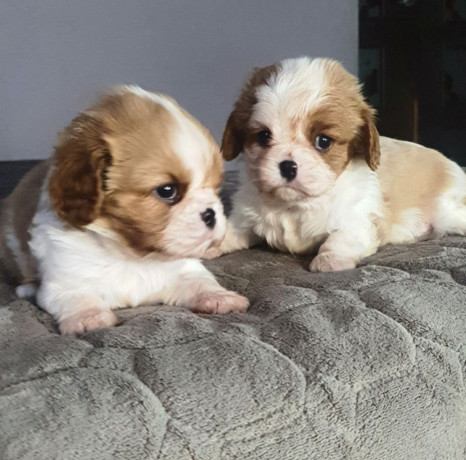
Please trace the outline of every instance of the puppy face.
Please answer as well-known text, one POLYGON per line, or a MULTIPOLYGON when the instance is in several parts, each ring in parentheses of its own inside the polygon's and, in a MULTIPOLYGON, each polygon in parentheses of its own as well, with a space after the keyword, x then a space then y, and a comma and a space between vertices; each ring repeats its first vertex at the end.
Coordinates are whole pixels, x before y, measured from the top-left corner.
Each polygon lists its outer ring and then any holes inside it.
POLYGON ((225 233, 225 220, 218 192, 222 177, 222 161, 218 147, 208 131, 170 98, 134 87, 120 87, 75 119, 63 133, 55 154, 55 163, 49 186, 51 201, 59 217, 75 228, 83 229, 90 224, 109 230, 129 247, 141 254, 156 252, 169 257, 201 257, 208 248, 219 244, 225 233))
POLYGON ((254 70, 242 92, 228 120, 222 142, 222 150, 225 159, 230 160, 243 151, 250 177, 260 192, 284 201, 299 201, 322 195, 330 190, 353 157, 362 156, 373 170, 377 167, 379 160, 378 135, 373 120, 373 112, 364 101, 356 78, 351 75, 337 62, 329 59, 303 58, 286 60, 274 65, 254 70))

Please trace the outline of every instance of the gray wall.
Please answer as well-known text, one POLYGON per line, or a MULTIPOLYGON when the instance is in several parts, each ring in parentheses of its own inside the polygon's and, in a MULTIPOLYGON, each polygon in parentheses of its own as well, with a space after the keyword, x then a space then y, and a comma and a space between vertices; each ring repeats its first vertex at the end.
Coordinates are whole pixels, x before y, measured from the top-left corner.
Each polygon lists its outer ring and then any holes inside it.
POLYGON ((122 83, 135 83, 145 88, 170 94, 211 129, 215 137, 219 139, 231 106, 248 72, 255 66, 264 65, 280 59, 304 54, 335 57, 340 60, 353 72, 357 72, 357 0, 145 0, 6 0, 0 2, 0 160, 44 158, 50 155, 57 131, 66 125, 77 112, 84 109, 104 86, 122 83))

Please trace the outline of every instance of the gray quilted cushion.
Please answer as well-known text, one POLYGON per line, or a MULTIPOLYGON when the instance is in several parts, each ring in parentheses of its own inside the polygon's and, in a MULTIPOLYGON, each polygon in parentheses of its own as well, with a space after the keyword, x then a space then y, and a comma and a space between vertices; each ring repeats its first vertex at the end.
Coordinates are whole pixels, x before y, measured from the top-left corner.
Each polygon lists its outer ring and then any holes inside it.
POLYGON ((354 271, 313 275, 303 268, 309 261, 262 248, 235 253, 207 263, 224 285, 250 297, 253 303, 247 315, 199 316, 179 308, 149 306, 120 312, 121 326, 91 333, 80 339, 59 336, 51 317, 26 301, 15 300, 10 287, 0 283, 0 458, 4 460, 33 459, 272 459, 423 459, 466 459, 466 399, 464 379, 466 367, 466 239, 452 236, 441 240, 385 248, 354 271))

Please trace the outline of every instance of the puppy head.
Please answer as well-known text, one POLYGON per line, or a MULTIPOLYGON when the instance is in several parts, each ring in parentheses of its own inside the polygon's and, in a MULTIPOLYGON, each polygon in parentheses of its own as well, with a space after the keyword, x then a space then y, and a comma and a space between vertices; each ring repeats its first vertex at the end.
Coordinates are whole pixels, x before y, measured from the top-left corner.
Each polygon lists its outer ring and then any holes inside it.
POLYGON ((378 135, 374 122, 374 112, 365 102, 356 78, 350 74, 337 62, 330 59, 304 57, 297 59, 289 59, 270 66, 254 70, 242 91, 227 122, 222 142, 222 152, 226 161, 235 158, 240 152, 244 152, 249 174, 259 191, 285 201, 297 201, 319 196, 330 190, 353 157, 362 157, 373 171, 377 168, 380 157, 378 135))
POLYGON ((117 235, 123 243, 140 254, 156 252, 169 257, 202 257, 208 248, 219 244, 225 234, 225 219, 218 193, 222 177, 222 161, 219 149, 209 132, 196 120, 166 96, 145 91, 137 87, 118 87, 85 112, 76 117, 64 131, 55 150, 54 167, 50 180, 49 189, 52 204, 60 218, 73 227, 82 229, 91 224, 117 235))

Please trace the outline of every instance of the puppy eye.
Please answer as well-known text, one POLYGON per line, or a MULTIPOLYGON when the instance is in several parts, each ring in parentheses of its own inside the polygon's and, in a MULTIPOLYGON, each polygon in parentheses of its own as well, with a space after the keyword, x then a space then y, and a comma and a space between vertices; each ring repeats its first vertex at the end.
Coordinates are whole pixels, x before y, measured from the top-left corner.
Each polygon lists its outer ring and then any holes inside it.
POLYGON ((266 147, 269 146, 272 136, 271 132, 268 130, 263 130, 257 133, 257 140, 258 144, 262 147, 266 147))
POLYGON ((321 134, 315 138, 315 148, 321 152, 324 152, 328 150, 332 144, 333 140, 329 137, 321 134))
POLYGON ((174 204, 179 201, 180 195, 179 197, 179 192, 178 188, 176 184, 166 184, 157 188, 153 191, 157 196, 159 198, 169 204, 174 204))

